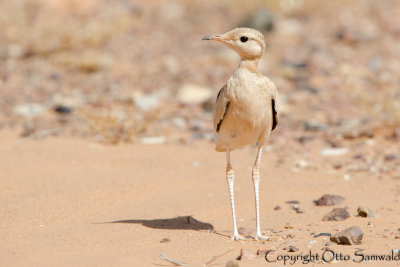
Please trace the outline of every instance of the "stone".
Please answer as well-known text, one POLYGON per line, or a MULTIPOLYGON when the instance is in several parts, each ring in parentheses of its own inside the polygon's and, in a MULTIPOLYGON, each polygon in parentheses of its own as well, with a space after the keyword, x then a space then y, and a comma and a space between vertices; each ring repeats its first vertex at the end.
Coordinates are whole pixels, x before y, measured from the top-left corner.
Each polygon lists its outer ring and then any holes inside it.
POLYGON ((258 9, 258 10, 251 14, 241 23, 240 24, 241 27, 247 27, 256 29, 260 31, 266 31, 268 32, 273 30, 274 26, 275 18, 274 16, 269 10, 265 9, 258 9))
POLYGON ((171 119, 171 124, 176 128, 181 129, 181 130, 186 128, 187 127, 187 123, 185 119, 181 117, 175 117, 171 119))
POLYGON ((295 252, 299 250, 300 249, 291 245, 289 247, 285 247, 284 250, 287 250, 289 252, 295 252))
POLYGON ((15 106, 13 110, 13 112, 15 115, 19 115, 24 117, 27 118, 33 118, 40 115, 45 112, 46 108, 42 105, 37 103, 26 103, 24 104, 20 104, 15 106))
POLYGON ((364 126, 364 122, 362 120, 355 118, 348 118, 350 119, 345 119, 340 121, 336 130, 339 135, 346 139, 353 139, 357 138, 364 137, 370 138, 373 137, 373 132, 369 129, 364 126))
POLYGON ((162 243, 167 243, 172 241, 168 238, 164 238, 159 242, 162 243))
POLYGON ((320 233, 316 235, 314 235, 314 238, 322 236, 330 236, 328 237, 332 236, 331 233, 320 233))
POLYGON ((203 87, 191 84, 184 84, 178 91, 177 95, 177 99, 181 104, 190 105, 194 105, 201 104, 209 100, 212 96, 212 90, 206 87, 203 87))
POLYGON ((338 244, 347 245, 361 244, 364 233, 363 232, 359 227, 355 226, 352 227, 348 228, 347 228, 340 232, 330 237, 330 241, 334 242, 338 244))
POLYGON ((314 201, 315 205, 318 206, 331 206, 341 204, 345 199, 344 197, 337 195, 325 194, 317 200, 314 201))
POLYGON ((326 148, 321 150, 320 153, 323 156, 338 156, 347 154, 349 151, 349 149, 347 148, 342 148, 338 147, 336 148, 326 148))
POLYGON ((239 267, 239 264, 236 260, 232 259, 233 260, 229 260, 226 264, 226 267, 239 267))
POLYGON ((317 123, 312 121, 305 121, 304 123, 304 127, 306 131, 325 131, 327 128, 328 127, 324 124, 317 123))
POLYGON ((398 159, 398 156, 397 156, 393 154, 387 154, 389 155, 385 155, 384 159, 386 160, 384 161, 392 161, 398 159))
POLYGON ((133 102, 135 106, 136 107, 140 110, 142 111, 146 111, 157 108, 158 106, 160 101, 158 96, 154 94, 137 94, 133 96, 133 102))
POLYGON ((346 219, 350 217, 350 215, 348 211, 346 209, 342 208, 334 208, 334 209, 325 215, 322 220, 325 221, 341 221, 346 219))
POLYGON ((373 212, 369 209, 362 206, 359 206, 357 210, 358 214, 358 216, 362 217, 366 217, 375 218, 376 216, 374 212, 373 212))
POLYGON ((69 107, 61 105, 58 105, 54 107, 54 111, 59 114, 68 114, 72 113, 73 109, 69 107))

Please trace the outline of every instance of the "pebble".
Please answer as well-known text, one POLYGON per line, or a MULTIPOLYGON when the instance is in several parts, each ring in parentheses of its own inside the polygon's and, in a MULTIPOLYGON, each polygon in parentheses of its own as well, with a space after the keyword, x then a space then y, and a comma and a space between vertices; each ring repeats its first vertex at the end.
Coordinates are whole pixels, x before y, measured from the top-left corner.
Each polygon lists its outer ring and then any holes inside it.
POLYGON ((289 252, 295 252, 299 250, 299 248, 293 246, 289 246, 289 247, 283 249, 286 250, 289 252))
POLYGON ((284 227, 286 229, 292 229, 295 227, 289 223, 286 223, 284 227))
POLYGON ((349 149, 347 148, 343 148, 337 147, 339 148, 326 148, 321 150, 320 153, 323 156, 338 156, 347 154, 349 151, 349 149))
POLYGON ((325 221, 341 221, 346 219, 350 217, 350 215, 348 211, 344 208, 334 208, 334 209, 325 215, 322 220, 325 221))
POLYGON ((46 108, 42 105, 37 103, 23 103, 25 104, 20 104, 15 106, 13 110, 13 112, 15 115, 19 115, 24 117, 27 118, 32 118, 40 115, 45 112, 46 108))
POLYGON ((295 167, 300 168, 305 168, 309 167, 309 162, 303 159, 301 159, 297 161, 296 160, 295 167))
POLYGON ((141 138, 140 141, 141 144, 162 144, 166 142, 166 138, 162 136, 158 137, 149 137, 141 138))
POLYGON ((325 194, 317 200, 314 201, 315 205, 318 206, 331 206, 341 204, 345 199, 344 197, 337 195, 325 194))
POLYGON ((162 243, 167 243, 172 241, 168 238, 164 238, 159 242, 162 243))
POLYGON ((69 107, 61 105, 56 105, 58 106, 54 107, 54 111, 57 113, 62 114, 68 114, 72 113, 73 109, 69 107))
POLYGON ((226 267, 239 267, 239 264, 236 260, 232 259, 233 260, 229 260, 226 264, 226 267))
POLYGON ((184 118, 180 117, 175 117, 171 119, 171 123, 175 128, 180 129, 185 129, 187 125, 186 120, 184 118))
POLYGON ((212 96, 212 90, 208 88, 190 84, 185 84, 178 90, 177 97, 178 101, 182 104, 190 105, 194 105, 203 103, 210 99, 212 96))
POLYGON ((306 121, 305 123, 304 121, 304 129, 307 131, 325 131, 327 128, 328 127, 324 124, 322 124, 310 121, 306 121))
POLYGON ((387 154, 389 155, 385 155, 385 158, 384 156, 385 161, 392 161, 398 159, 398 157, 396 155, 392 154, 387 154))
POLYGON ((331 233, 320 233, 316 235, 314 235, 314 238, 322 236, 331 236, 331 233))
POLYGON ((329 240, 338 244, 348 245, 361 244, 362 239, 364 234, 362 230, 358 227, 356 226, 352 226, 354 227, 347 228, 331 237, 329 240))
POLYGON ((135 106, 136 107, 140 110, 142 111, 146 111, 157 108, 158 106, 160 101, 158 96, 154 94, 138 94, 133 97, 133 102, 135 106))
POLYGON ((358 216, 362 217, 366 217, 375 218, 376 216, 374 212, 373 212, 369 209, 362 206, 359 206, 357 210, 358 214, 358 216))
POLYGON ((274 210, 281 210, 281 207, 278 205, 274 207, 274 210))

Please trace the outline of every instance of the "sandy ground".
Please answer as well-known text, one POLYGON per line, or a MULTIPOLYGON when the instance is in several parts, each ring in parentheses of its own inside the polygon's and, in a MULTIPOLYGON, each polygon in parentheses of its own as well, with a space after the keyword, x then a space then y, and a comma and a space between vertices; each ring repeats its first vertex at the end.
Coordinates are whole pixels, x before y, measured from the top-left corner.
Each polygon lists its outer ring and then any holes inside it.
MULTIPOLYGON (((276 249, 275 256, 287 254, 283 249, 291 244, 299 249, 294 255, 310 252, 322 254, 322 249, 327 241, 326 237, 313 238, 314 234, 325 232, 333 233, 353 225, 361 227, 365 233, 362 245, 348 246, 332 245, 328 247, 337 253, 353 255, 357 248, 361 248, 365 254, 390 253, 392 249, 400 249, 400 239, 395 239, 400 220, 398 180, 389 178, 379 179, 370 174, 352 175, 350 180, 343 179, 342 172, 328 172, 323 168, 325 159, 320 158, 315 149, 315 163, 319 168, 293 170, 287 163, 279 163, 275 152, 267 152, 262 160, 261 181, 261 212, 262 230, 273 239, 264 243, 252 240, 239 242, 230 240, 232 224, 227 185, 225 179, 225 155, 214 151, 213 145, 208 142, 200 142, 193 145, 130 145, 106 146, 81 139, 69 139, 50 137, 40 140, 28 140, 19 143, 20 137, 14 132, 3 130, 0 134, 0 266, 138 266, 171 265, 158 257, 161 252, 173 259, 187 263, 191 266, 200 266, 214 256, 229 250, 229 252, 212 263, 216 266, 224 266, 227 261, 238 256, 242 247, 254 255, 258 249, 276 249), (339 194, 347 198, 339 207, 348 206, 351 218, 340 222, 323 222, 322 217, 333 207, 316 207, 312 201, 325 193, 339 194), (365 205, 380 215, 376 218, 362 218, 354 216, 358 205, 365 205), (296 213, 285 201, 298 200, 304 213, 296 213), (188 224, 185 216, 191 216, 196 220, 188 224), (171 242, 161 243, 162 238, 169 238, 171 242), (276 205, 282 206, 280 210, 273 210, 276 205), (294 229, 285 229, 289 223, 294 229), (212 226, 216 232, 207 231, 212 226)), ((254 196, 251 179, 251 167, 255 154, 255 148, 247 148, 233 152, 233 166, 236 172, 235 191, 239 227, 246 227, 254 231, 255 225, 254 196)), ((240 266, 270 266, 263 258, 239 261, 240 266)), ((383 266, 381 262, 370 262, 369 266, 383 266)), ((399 262, 388 262, 387 266, 398 266, 399 262)), ((347 262, 339 262, 338 266, 356 264, 347 262)), ((276 262, 273 266, 283 266, 283 262, 276 262)))

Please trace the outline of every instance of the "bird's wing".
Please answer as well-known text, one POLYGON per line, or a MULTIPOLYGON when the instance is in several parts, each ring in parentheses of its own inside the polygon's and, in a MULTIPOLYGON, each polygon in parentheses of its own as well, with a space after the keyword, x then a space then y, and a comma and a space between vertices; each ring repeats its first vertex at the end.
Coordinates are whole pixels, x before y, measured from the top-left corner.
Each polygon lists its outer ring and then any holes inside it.
POLYGON ((272 81, 269 81, 268 84, 271 90, 271 98, 272 116, 272 121, 273 119, 272 127, 271 131, 273 131, 276 127, 278 123, 279 115, 280 108, 279 97, 277 89, 275 85, 272 81))
POLYGON ((214 128, 218 133, 219 131, 222 123, 229 106, 229 100, 226 96, 226 91, 227 87, 228 86, 224 85, 219 92, 216 101, 216 107, 214 115, 214 128))

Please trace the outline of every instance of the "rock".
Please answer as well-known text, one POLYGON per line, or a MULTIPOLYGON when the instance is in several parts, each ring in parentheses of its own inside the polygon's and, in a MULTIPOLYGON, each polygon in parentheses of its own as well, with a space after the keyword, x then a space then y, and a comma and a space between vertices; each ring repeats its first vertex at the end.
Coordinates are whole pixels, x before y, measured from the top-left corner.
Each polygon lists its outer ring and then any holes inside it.
POLYGON ((386 160, 384 161, 392 161, 398 159, 398 156, 397 156, 393 154, 387 154, 389 155, 385 155, 384 159, 386 160))
POLYGON ((349 152, 349 149, 345 148, 341 148, 339 147, 337 148, 326 148, 321 150, 320 153, 323 156, 338 156, 346 154, 349 152))
POLYGON ((359 206, 357 210, 358 214, 358 216, 362 217, 366 217, 375 218, 376 216, 374 212, 373 212, 369 209, 362 206, 359 206))
POLYGON ((321 234, 314 235, 314 238, 322 236, 331 236, 331 233, 319 233, 321 234))
POLYGON ((13 112, 15 115, 19 115, 22 116, 26 118, 32 118, 40 115, 45 112, 46 108, 42 105, 37 103, 27 103, 23 104, 20 104, 14 107, 13 112))
POLYGON ((232 259, 233 260, 229 260, 226 264, 226 267, 239 267, 239 264, 236 260, 232 259))
POLYGON ((54 107, 54 111, 59 114, 68 114, 72 113, 73 109, 69 107, 61 105, 58 105, 54 107))
POLYGON ((286 203, 291 204, 299 204, 300 202, 296 200, 292 200, 290 201, 286 201, 286 203))
POLYGON ((274 207, 274 210, 281 210, 281 207, 278 205, 274 207))
POLYGON ((370 138, 373 137, 373 132, 369 129, 368 129, 364 126, 364 122, 359 119, 349 118, 350 119, 345 119, 340 121, 336 130, 337 134, 341 135, 344 138, 349 139, 353 139, 362 137, 366 137, 370 138))
POLYGON ((328 127, 324 124, 322 124, 310 121, 306 121, 305 123, 304 121, 304 127, 306 131, 325 131, 327 128, 328 127))
POLYGON ((159 242, 162 243, 167 243, 172 241, 168 238, 164 238, 159 242))
POLYGON ((178 90, 177 97, 178 101, 183 104, 190 105, 194 105, 203 103, 210 99, 212 96, 212 90, 208 88, 190 84, 185 84, 178 90))
POLYGON ((298 204, 294 204, 290 206, 292 207, 291 208, 295 211, 297 212, 295 213, 304 213, 304 211, 299 209, 301 208, 298 207, 298 204))
POLYGON ((181 117, 175 117, 171 119, 171 123, 175 128, 180 129, 181 129, 181 130, 186 128, 187 124, 185 119, 181 117))
POLYGON ((350 217, 350 215, 348 211, 346 209, 342 208, 334 208, 333 210, 325 215, 322 220, 325 221, 341 221, 346 219, 350 217))
POLYGON ((245 235, 249 235, 253 233, 253 230, 250 229, 245 227, 240 227, 238 230, 239 234, 245 235))
POLYGON ((338 244, 348 245, 361 244, 362 239, 364 234, 362 230, 358 227, 357 226, 353 226, 353 227, 348 228, 330 237, 330 241, 334 242, 338 244))
POLYGON ((345 199, 344 197, 337 195, 335 195, 325 194, 317 200, 314 201, 315 205, 318 206, 331 206, 341 204, 345 199))
POLYGON ((162 144, 166 142, 166 141, 165 137, 161 136, 159 137, 145 137, 140 139, 140 143, 143 144, 162 144))
POLYGON ((286 229, 293 229, 294 227, 292 224, 288 223, 286 223, 284 227, 286 229))
POLYGON ((133 102, 135 106, 136 107, 140 110, 143 111, 147 111, 155 108, 158 107, 160 100, 158 96, 154 94, 144 94, 138 93, 133 96, 133 102))
POLYGON ((249 260, 257 258, 257 255, 251 254, 246 251, 242 248, 240 252, 240 254, 237 259, 240 260, 249 260))
POLYGON ((295 167, 300 168, 305 168, 309 167, 309 162, 303 159, 301 159, 297 161, 296 160, 295 167))
POLYGON ((289 252, 295 252, 299 250, 298 248, 291 245, 288 247, 283 248, 283 250, 287 250, 289 252))
POLYGON ((258 10, 248 16, 246 20, 239 24, 241 25, 239 26, 253 28, 258 30, 261 31, 266 31, 268 32, 273 30, 274 26, 275 17, 274 16, 269 10, 265 9, 258 9, 258 10))

